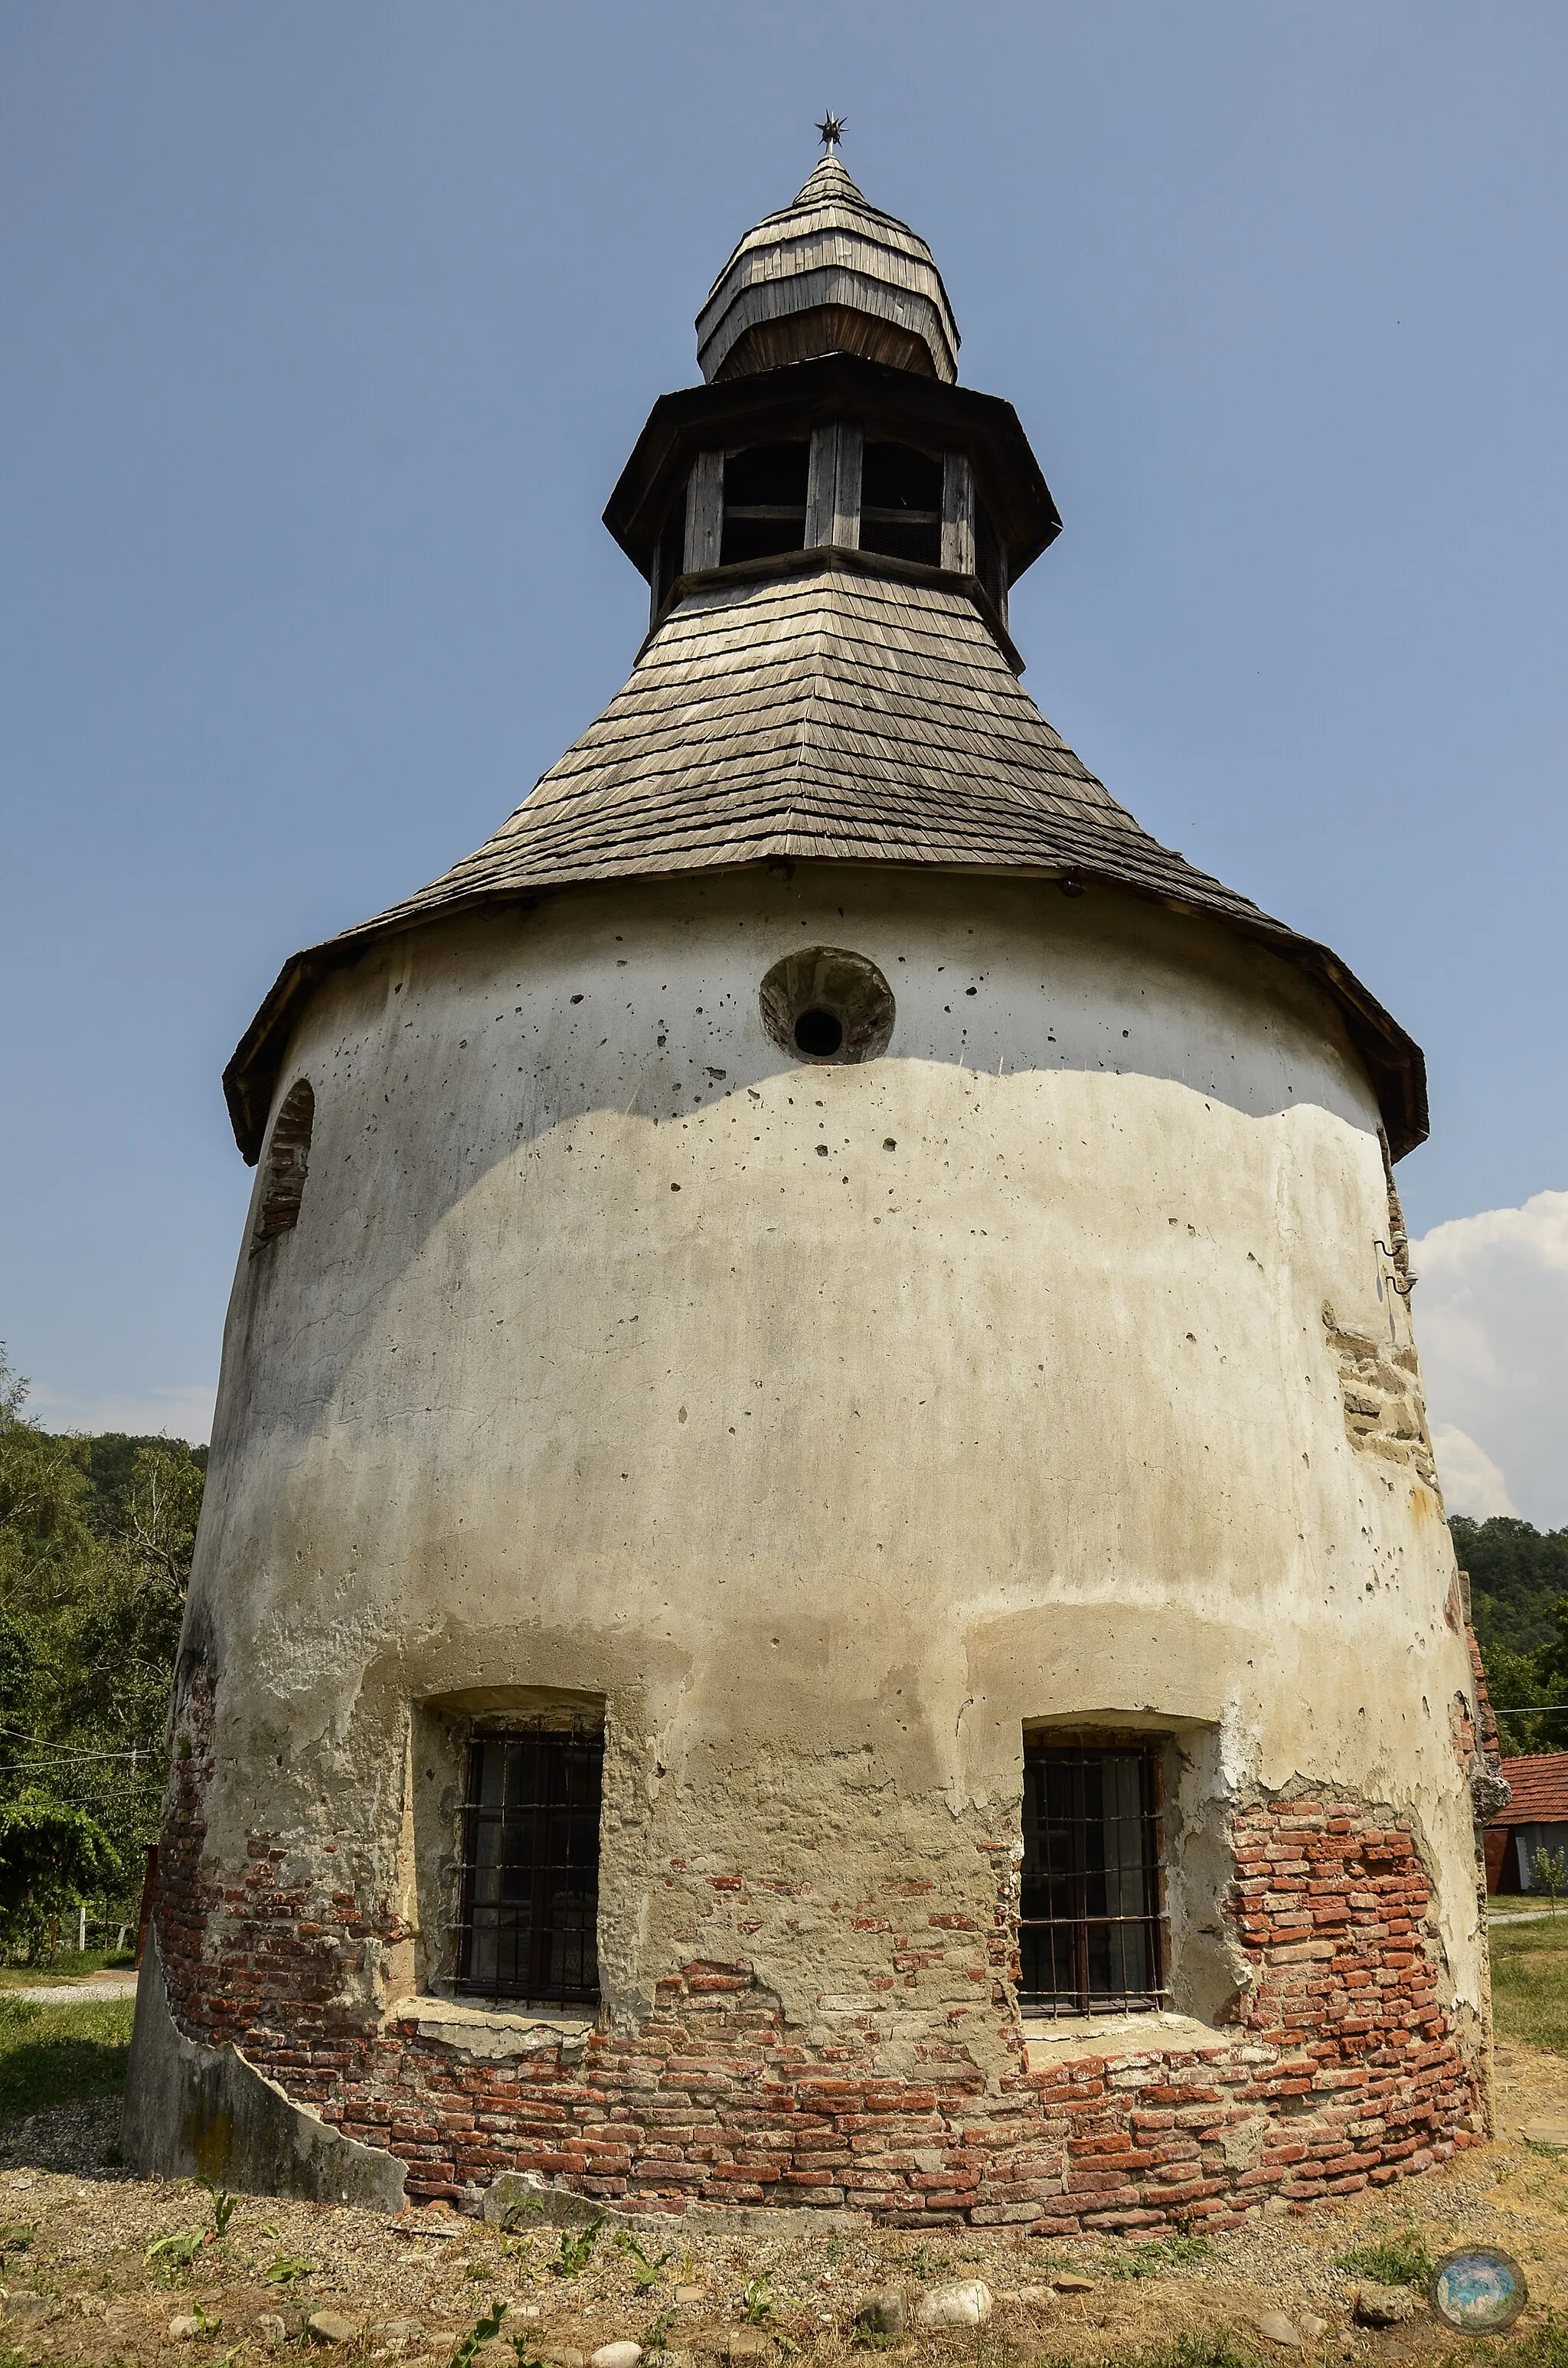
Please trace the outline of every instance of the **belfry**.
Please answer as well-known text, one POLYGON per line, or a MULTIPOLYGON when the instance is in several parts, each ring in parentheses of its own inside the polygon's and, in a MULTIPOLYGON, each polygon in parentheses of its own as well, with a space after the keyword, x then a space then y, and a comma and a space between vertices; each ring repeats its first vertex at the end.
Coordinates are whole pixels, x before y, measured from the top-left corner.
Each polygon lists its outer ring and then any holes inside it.
POLYGON ((850 179, 829 117, 824 161, 728 258, 697 318, 702 382, 656 402, 604 516, 650 588, 650 629, 623 689, 480 849, 400 905, 287 962, 224 1076, 237 1142, 258 1173, 229 1311, 207 1498, 179 1663, 160 1886, 134 2043, 126 2150, 140 2168, 264 2190, 495 2210, 520 2180, 619 2212, 836 2205, 900 2225, 1015 2225, 1047 2236, 1210 2223, 1424 2169, 1485 2127, 1488 2001, 1474 1809, 1488 1782, 1461 1595, 1426 1433, 1392 1163, 1426 1132, 1421 1053, 1342 962, 1150 837, 1062 740, 1023 690, 1007 599, 1062 521, 1013 407, 958 382, 959 328, 930 249, 850 179))

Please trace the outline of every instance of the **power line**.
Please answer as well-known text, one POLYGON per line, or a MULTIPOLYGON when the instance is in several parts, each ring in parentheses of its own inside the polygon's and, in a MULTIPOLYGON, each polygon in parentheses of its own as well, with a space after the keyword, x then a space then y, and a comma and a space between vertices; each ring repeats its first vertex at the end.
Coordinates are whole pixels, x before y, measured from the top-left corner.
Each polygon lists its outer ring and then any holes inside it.
POLYGON ((62 1771, 85 1762, 133 1761, 149 1759, 153 1756, 145 1751, 132 1750, 119 1753, 82 1753, 42 1760, 13 1761, 0 1764, 0 1774, 48 1770, 62 1771))
MULTIPOLYGON (((56 1744, 52 1739, 36 1736, 20 1730, 14 1730, 0 1725, 0 1735, 43 1749, 81 1756, 78 1746, 56 1744)), ((112 1754, 86 1755, 114 1757, 139 1756, 150 1747, 131 1747, 127 1752, 112 1754)))
POLYGON ((31 1770, 75 1763, 87 1760, 108 1761, 132 1760, 154 1757, 151 1747, 133 1747, 120 1751, 89 1751, 72 1746, 57 1745, 48 1738, 38 1737, 0 1725, 0 1736, 18 1741, 55 1755, 51 1759, 9 1762, 11 1768, 31 1770))

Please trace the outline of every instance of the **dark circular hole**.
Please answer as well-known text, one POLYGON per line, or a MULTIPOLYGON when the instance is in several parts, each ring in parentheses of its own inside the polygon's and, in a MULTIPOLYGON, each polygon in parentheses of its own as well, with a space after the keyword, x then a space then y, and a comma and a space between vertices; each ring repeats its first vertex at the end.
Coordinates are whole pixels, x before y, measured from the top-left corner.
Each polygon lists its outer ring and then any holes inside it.
POLYGON ((887 1048, 895 1019, 894 999, 882 974, 870 961, 844 948, 801 947, 773 964, 759 985, 759 1015, 767 1036, 782 1052, 820 1063, 851 1064, 877 1059, 887 1048))
POLYGON ((802 1053, 818 1057, 829 1056, 840 1050, 844 1040, 843 1024, 835 1015, 823 1008, 811 1008, 801 1013, 795 1022, 794 1038, 796 1045, 802 1053))

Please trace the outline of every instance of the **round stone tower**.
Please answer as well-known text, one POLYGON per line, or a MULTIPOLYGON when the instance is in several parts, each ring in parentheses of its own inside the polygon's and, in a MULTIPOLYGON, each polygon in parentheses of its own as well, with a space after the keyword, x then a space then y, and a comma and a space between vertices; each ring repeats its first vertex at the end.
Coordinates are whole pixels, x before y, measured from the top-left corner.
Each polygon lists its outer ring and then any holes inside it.
POLYGON ((133 2160, 258 2188, 500 2207, 519 2178, 618 2208, 848 2205, 902 2223, 1017 2223, 1053 2234, 1235 2214, 1424 2167, 1483 2126, 1487 1995, 1471 1785, 1483 1772, 1464 1609, 1424 1419, 1392 1162, 1426 1132, 1421 1054, 1341 962, 1152 839, 1061 740, 1020 688, 1006 596, 1060 520, 1011 406, 956 384, 957 326, 929 251, 828 159, 733 255, 699 317, 705 382, 656 404, 605 516, 652 588, 652 628, 626 687, 481 850, 397 907, 288 962, 225 1076, 239 1145, 258 1173, 230 1310, 206 1503, 177 1677, 171 1788, 126 2125, 133 2160))

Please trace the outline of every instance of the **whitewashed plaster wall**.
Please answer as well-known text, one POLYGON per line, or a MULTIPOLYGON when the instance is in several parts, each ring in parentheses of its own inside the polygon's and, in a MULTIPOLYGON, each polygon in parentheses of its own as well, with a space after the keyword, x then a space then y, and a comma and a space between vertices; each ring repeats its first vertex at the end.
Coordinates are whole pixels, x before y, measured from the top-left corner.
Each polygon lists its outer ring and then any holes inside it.
MULTIPOLYGON (((1071 900, 1049 882, 808 865, 574 892, 431 927, 374 947, 320 987, 297 1028, 278 1086, 311 1078, 315 1132, 298 1228, 238 1264, 187 1643, 216 1682, 220 1748, 207 1847, 215 1868, 237 1863, 256 1827, 287 1832, 307 1867, 328 1834, 363 1896, 408 1896, 409 1785, 426 1831, 451 1820, 451 1772, 406 1739, 409 1703, 494 1708, 532 1686, 605 1697, 609 1734, 601 1933, 608 2008, 635 2017, 681 1953, 740 1941, 703 1876, 746 1855, 775 1870, 780 1900, 743 1940, 764 1976, 807 2025, 859 1998, 838 1921, 811 1914, 812 1885, 872 1884, 891 1855, 980 1900, 974 1837, 1017 1832, 1024 1722, 1118 1722, 1174 1736, 1187 1847, 1175 1902, 1178 2003, 1220 2011, 1237 1966, 1217 1929, 1225 1800, 1301 1777, 1413 1815, 1439 1891, 1441 1954, 1460 2011, 1483 1998, 1470 1811, 1449 1711, 1471 1682, 1462 1642, 1444 1618, 1454 1566, 1439 1499, 1412 1471, 1350 1442, 1331 1327, 1408 1349, 1407 1311, 1384 1290, 1388 1212, 1374 1099, 1334 1007, 1299 972, 1216 927, 1098 889, 1071 900), (859 1067, 794 1066, 763 1030, 756 993, 770 962, 812 942, 851 949, 880 964, 898 1002, 888 1053, 859 1067)), ((367 1965, 366 2004, 442 1979, 444 1894, 426 1866, 419 1962, 367 1965)))

